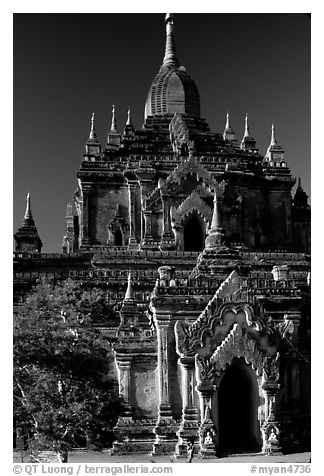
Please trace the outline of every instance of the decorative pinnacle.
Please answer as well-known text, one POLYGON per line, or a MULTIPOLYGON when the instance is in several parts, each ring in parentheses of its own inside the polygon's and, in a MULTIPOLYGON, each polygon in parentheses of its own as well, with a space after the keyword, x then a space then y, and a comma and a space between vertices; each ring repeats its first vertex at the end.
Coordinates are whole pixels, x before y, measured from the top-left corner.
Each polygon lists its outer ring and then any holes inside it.
POLYGON ((97 139, 96 135, 95 126, 95 113, 92 113, 91 120, 91 125, 89 139, 95 140, 97 139))
POLYGON ((131 111, 132 110, 128 109, 127 114, 127 118, 126 127, 128 124, 128 126, 132 125, 131 120, 131 111))
POLYGON ((270 146, 277 145, 277 143, 275 135, 275 128, 274 124, 272 124, 271 129, 271 139, 270 146))
POLYGON ((221 225, 220 213, 218 203, 218 198, 216 190, 215 192, 214 199, 214 203, 213 214, 210 228, 207 237, 205 241, 205 247, 210 249, 219 247, 223 246, 224 242, 224 234, 221 225))
POLYGON ((128 277, 128 284, 125 296, 124 301, 132 301, 134 300, 134 296, 131 279, 131 272, 129 272, 128 277))
POLYGON ((114 132, 117 133, 117 125, 115 117, 115 105, 113 105, 112 108, 112 115, 111 128, 110 132, 114 132))
POLYGON ((174 22, 174 17, 172 13, 167 13, 165 18, 166 30, 166 34, 165 55, 163 61, 163 65, 179 67, 180 65, 176 55, 175 41, 173 32, 174 28, 173 26, 174 22))
POLYGON ((304 191, 301 184, 301 179, 302 178, 298 177, 298 185, 296 191, 297 193, 297 191, 300 192, 304 192, 304 191))
POLYGON ((230 121, 230 117, 228 109, 227 112, 226 117, 226 121, 225 128, 223 134, 223 139, 232 141, 235 140, 235 134, 231 126, 230 121))
POLYGON ((214 198, 214 204, 212 220, 211 225, 211 231, 221 231, 221 225, 220 214, 218 204, 219 199, 218 201, 217 193, 215 191, 214 198))
POLYGON ((230 120, 229 112, 227 111, 226 117, 226 121, 225 130, 231 129, 230 120))
POLYGON ((24 215, 24 219, 33 219, 31 210, 30 201, 30 194, 28 190, 26 201, 26 210, 24 215))
POLYGON ((249 128, 248 119, 248 115, 246 112, 245 119, 245 126, 244 137, 249 137, 250 135, 249 128))

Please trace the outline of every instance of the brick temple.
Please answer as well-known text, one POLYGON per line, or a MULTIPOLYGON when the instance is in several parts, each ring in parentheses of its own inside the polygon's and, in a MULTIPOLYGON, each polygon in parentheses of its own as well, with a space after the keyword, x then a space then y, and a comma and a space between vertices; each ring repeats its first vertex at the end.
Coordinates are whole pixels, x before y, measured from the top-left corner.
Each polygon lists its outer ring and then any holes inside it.
POLYGON ((59 279, 70 277, 89 286, 101 286, 115 305, 115 318, 107 321, 101 328, 111 340, 120 392, 127 405, 115 428, 114 452, 139 452, 185 456, 191 444, 204 457, 215 457, 233 453, 274 453, 310 448, 310 206, 300 181, 293 197, 292 189, 296 182, 285 159, 285 152, 278 142, 274 125, 269 132, 270 142, 265 155, 260 154, 246 114, 242 138, 237 139, 227 112, 223 133, 212 132, 206 120, 200 116, 200 97, 196 84, 177 58, 174 35, 174 16, 168 13, 165 19, 166 37, 164 58, 148 93, 143 127, 138 130, 133 126, 130 110, 123 130, 118 130, 115 106, 106 143, 103 147, 96 136, 94 113, 91 119, 90 132, 77 175, 77 189, 66 211, 66 227, 61 254, 41 253, 42 244, 32 214, 29 193, 23 223, 15 235, 14 272, 14 297, 18 304, 40 276, 59 279))

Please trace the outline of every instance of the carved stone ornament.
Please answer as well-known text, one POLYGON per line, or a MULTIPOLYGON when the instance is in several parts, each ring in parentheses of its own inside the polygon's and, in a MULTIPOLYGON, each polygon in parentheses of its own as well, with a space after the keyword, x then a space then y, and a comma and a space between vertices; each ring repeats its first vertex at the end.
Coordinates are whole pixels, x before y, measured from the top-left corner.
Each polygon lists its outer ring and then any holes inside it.
POLYGON ((191 213, 195 211, 202 217, 205 223, 209 223, 211 219, 212 211, 210 207, 205 203, 197 192, 193 191, 190 196, 187 197, 178 208, 171 207, 170 212, 171 220, 174 225, 178 225, 182 224, 185 218, 191 213))
POLYGON ((160 187, 156 187, 152 192, 152 193, 143 199, 143 205, 144 211, 149 211, 155 209, 163 210, 162 209, 161 189, 160 187))
POLYGON ((198 183, 200 179, 211 191, 215 191, 215 181, 207 170, 197 161, 193 155, 190 155, 188 159, 180 163, 168 177, 163 187, 165 188, 166 193, 173 183, 180 185, 183 180, 189 175, 195 175, 198 183))
POLYGON ((164 183, 156 187, 146 199, 143 205, 146 210, 151 210, 155 207, 156 208, 161 209, 162 205, 161 195, 168 195, 175 196, 177 191, 174 188, 180 187, 182 182, 185 181, 188 176, 192 175, 196 176, 197 184, 201 180, 204 185, 208 190, 209 194, 214 192, 217 186, 219 190, 219 194, 222 194, 222 187, 226 185, 216 185, 215 181, 207 170, 201 164, 197 162, 193 155, 191 154, 188 159, 180 163, 168 177, 164 183))
POLYGON ((257 330, 258 326, 258 322, 253 322, 253 310, 250 305, 244 302, 245 295, 242 286, 243 282, 234 270, 225 281, 220 286, 214 296, 209 302, 205 309, 200 315, 195 322, 190 325, 182 321, 178 321, 175 326, 176 347, 177 351, 180 356, 189 355, 195 355, 197 347, 203 347, 205 338, 214 334, 214 330, 217 322, 221 326, 223 333, 227 333, 236 321, 240 324, 257 330))
POLYGON ((263 378, 264 382, 269 383, 277 383, 279 379, 280 373, 279 369, 280 359, 280 355, 278 351, 274 356, 266 356, 264 361, 263 374, 263 378))
POLYGON ((280 444, 279 440, 280 436, 280 430, 276 422, 268 421, 263 425, 262 431, 263 435, 263 449, 264 453, 273 454, 281 452, 280 444))
POLYGON ((170 137, 172 148, 175 153, 179 154, 184 146, 188 147, 189 141, 189 132, 185 122, 180 113, 175 113, 169 125, 170 137))
POLYGON ((278 325, 278 329, 280 334, 282 337, 283 338, 287 338, 291 337, 294 332, 295 328, 294 323, 293 321, 289 319, 285 316, 284 318, 284 322, 283 322, 278 325))
POLYGON ((200 382, 207 382, 212 383, 213 379, 214 379, 215 373, 213 365, 210 361, 209 359, 205 359, 196 354, 195 359, 196 365, 198 370, 198 374, 200 378, 200 382))
POLYGON ((264 357, 258 349, 255 341, 245 333, 239 324, 234 324, 233 328, 223 342, 215 351, 210 359, 210 362, 213 367, 215 374, 220 375, 232 361, 234 357, 240 358, 243 357, 247 364, 251 364, 252 368, 256 371, 257 375, 261 376, 263 371, 264 357))
POLYGON ((216 182, 215 187, 215 191, 217 199, 220 199, 224 197, 224 195, 226 184, 224 180, 220 182, 216 182))
POLYGON ((258 349, 255 341, 245 333, 239 324, 234 324, 233 328, 221 344, 214 352, 210 358, 204 359, 197 355, 195 359, 197 367, 197 379, 199 383, 208 383, 213 384, 215 378, 223 373, 235 357, 239 358, 243 357, 247 364, 251 364, 252 367, 256 372, 258 376, 262 375, 265 358, 261 352, 258 349))

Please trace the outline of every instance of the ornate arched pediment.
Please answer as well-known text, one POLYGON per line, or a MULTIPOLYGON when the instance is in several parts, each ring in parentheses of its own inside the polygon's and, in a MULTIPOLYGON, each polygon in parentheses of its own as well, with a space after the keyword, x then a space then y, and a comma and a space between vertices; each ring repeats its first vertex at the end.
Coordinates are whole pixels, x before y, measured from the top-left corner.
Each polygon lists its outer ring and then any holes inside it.
MULTIPOLYGON (((186 180, 190 176, 195 176, 198 183, 200 180, 207 189, 209 194, 215 192, 216 183, 207 170, 200 164, 196 160, 192 155, 187 160, 178 165, 178 167, 169 175, 164 184, 156 187, 146 199, 144 205, 147 210, 157 206, 162 206, 161 195, 169 195, 174 196, 176 192, 175 188, 181 188, 181 183, 186 180)), ((209 208, 206 204, 205 206, 209 208)))
POLYGON ((261 376, 263 372, 264 356, 257 347, 256 342, 253 338, 246 333, 240 324, 236 323, 221 344, 214 352, 210 360, 211 363, 216 373, 219 374, 226 369, 227 365, 231 364, 234 357, 241 358, 243 356, 247 364, 251 364, 252 368, 256 371, 257 375, 261 376))
POLYGON ((213 383, 216 377, 220 376, 232 362, 234 358, 244 358, 247 364, 250 364, 258 376, 262 378, 263 383, 270 385, 278 383, 280 373, 279 370, 280 358, 279 351, 272 355, 267 355, 258 348, 256 340, 250 335, 246 331, 240 324, 236 323, 221 343, 215 350, 210 358, 205 359, 198 354, 195 357, 198 383, 204 382, 213 383))
POLYGON ((252 333, 256 333, 258 328, 257 323, 253 321, 253 311, 250 305, 246 303, 221 303, 218 307, 216 312, 212 314, 204 313, 191 325, 183 321, 177 321, 175 325, 176 346, 179 356, 194 355, 197 353, 204 353, 200 350, 203 349, 206 354, 210 354, 217 345, 226 336, 233 325, 238 324, 243 328, 250 328, 252 333))
POLYGON ((244 300, 246 298, 242 280, 235 270, 228 277, 220 286, 213 297, 209 302, 204 310, 197 319, 191 324, 181 321, 177 321, 175 328, 175 332, 178 355, 194 355, 199 347, 204 347, 207 338, 214 336, 217 343, 217 332, 221 335, 226 334, 231 326, 236 322, 244 327, 246 326, 254 329, 258 329, 258 323, 254 321, 254 315, 252 307, 244 300))
POLYGON ((197 182, 201 180, 208 189, 213 192, 215 188, 215 182, 208 170, 204 168, 201 164, 197 162, 196 158, 191 154, 188 159, 179 164, 174 170, 168 177, 165 183, 162 188, 163 193, 167 194, 172 187, 173 184, 177 184, 180 185, 182 181, 184 181, 188 175, 192 175, 196 176, 197 182))
POLYGON ((185 218, 191 213, 195 210, 202 218, 206 224, 210 222, 212 215, 212 211, 210 207, 205 203, 197 192, 193 191, 190 196, 186 198, 178 208, 173 207, 172 206, 170 210, 171 220, 174 224, 182 224, 185 218))

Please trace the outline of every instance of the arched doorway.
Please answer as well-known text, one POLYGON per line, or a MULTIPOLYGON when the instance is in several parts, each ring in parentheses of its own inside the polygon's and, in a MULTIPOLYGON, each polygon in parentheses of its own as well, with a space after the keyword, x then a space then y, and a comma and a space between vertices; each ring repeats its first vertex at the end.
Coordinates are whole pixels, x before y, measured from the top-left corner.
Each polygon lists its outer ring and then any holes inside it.
POLYGON ((183 230, 184 238, 184 251, 202 251, 204 248, 205 234, 203 228, 203 224, 202 220, 198 217, 196 213, 192 213, 187 219, 184 225, 184 232, 183 230))
POLYGON ((218 417, 219 447, 220 453, 226 454, 231 453, 240 453, 260 451, 260 431, 257 418, 258 400, 258 387, 256 377, 254 372, 244 359, 234 359, 231 365, 222 377, 218 392, 218 417))

